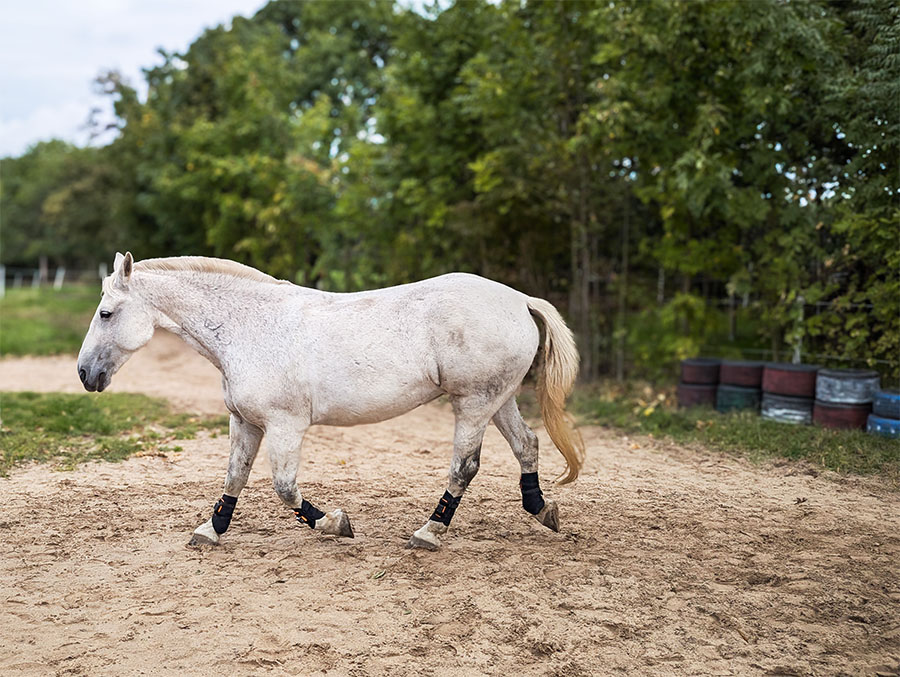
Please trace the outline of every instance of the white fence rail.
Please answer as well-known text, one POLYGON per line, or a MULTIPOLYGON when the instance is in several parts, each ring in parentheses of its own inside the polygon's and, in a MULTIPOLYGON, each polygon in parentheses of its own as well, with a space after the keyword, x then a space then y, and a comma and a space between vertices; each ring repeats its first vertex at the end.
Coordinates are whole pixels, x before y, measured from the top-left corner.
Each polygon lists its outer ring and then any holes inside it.
POLYGON ((107 265, 102 263, 97 270, 69 269, 63 266, 56 268, 51 278, 49 269, 9 267, 0 264, 0 298, 4 297, 7 289, 15 289, 27 287, 36 288, 46 285, 50 285, 56 290, 60 290, 65 283, 80 282, 93 282, 104 279, 107 274, 107 265))

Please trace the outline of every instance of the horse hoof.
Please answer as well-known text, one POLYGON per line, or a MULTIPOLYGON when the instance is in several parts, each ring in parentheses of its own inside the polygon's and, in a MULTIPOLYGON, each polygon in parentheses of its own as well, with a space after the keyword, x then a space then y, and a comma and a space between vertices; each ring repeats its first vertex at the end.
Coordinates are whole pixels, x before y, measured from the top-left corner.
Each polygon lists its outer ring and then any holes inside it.
POLYGON ((345 513, 341 513, 340 521, 338 527, 338 535, 342 537, 354 538, 354 534, 348 515, 345 513))
POLYGON ((188 545, 193 547, 197 547, 209 545, 214 546, 218 545, 218 541, 215 541, 201 534, 193 533, 188 545))
POLYGON ((431 551, 436 551, 440 548, 439 544, 433 543, 417 537, 415 534, 410 539, 406 546, 407 549, 414 549, 419 548, 431 551))
POLYGON ((409 549, 420 548, 432 551, 436 551, 441 547, 440 534, 446 533, 447 527, 441 523, 435 522, 430 520, 428 522, 413 533, 406 547, 409 549))
POLYGON ((206 522, 195 529, 190 540, 188 545, 192 546, 211 545, 218 545, 219 539, 219 534, 214 530, 211 519, 206 522))
POLYGON ((559 527, 558 508, 556 503, 552 501, 548 501, 540 512, 534 516, 538 522, 555 532, 559 532, 559 527))

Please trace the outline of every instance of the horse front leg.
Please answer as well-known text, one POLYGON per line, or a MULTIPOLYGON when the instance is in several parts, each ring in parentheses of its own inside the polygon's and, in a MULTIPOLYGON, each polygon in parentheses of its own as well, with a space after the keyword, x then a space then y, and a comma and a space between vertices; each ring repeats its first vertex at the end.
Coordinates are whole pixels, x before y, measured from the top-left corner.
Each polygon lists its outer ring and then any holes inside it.
POLYGON ((294 421, 284 424, 271 426, 268 432, 267 444, 272 468, 274 490, 284 504, 293 511, 298 522, 324 534, 353 538, 354 534, 347 514, 338 509, 325 513, 303 498, 297 484, 297 477, 301 456, 301 449, 303 437, 308 426, 294 421))
POLYGON ((190 541, 190 545, 209 544, 218 544, 220 536, 228 529, 238 497, 247 482, 263 436, 263 431, 256 426, 245 421, 233 413, 230 418, 229 434, 231 446, 230 458, 222 496, 215 504, 212 517, 195 530, 190 541))

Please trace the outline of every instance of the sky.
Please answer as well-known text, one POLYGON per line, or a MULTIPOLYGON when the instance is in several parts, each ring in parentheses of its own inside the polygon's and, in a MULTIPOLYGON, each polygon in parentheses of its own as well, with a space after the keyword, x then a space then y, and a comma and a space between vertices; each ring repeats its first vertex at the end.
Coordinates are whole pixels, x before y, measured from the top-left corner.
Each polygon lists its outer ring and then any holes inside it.
POLYGON ((0 157, 20 155, 35 143, 52 138, 60 138, 84 146, 89 140, 85 124, 93 107, 100 107, 106 112, 101 119, 111 120, 111 100, 93 92, 93 80, 104 70, 118 69, 143 96, 146 92, 141 69, 162 63, 156 48, 182 53, 206 28, 229 22, 234 15, 251 16, 265 4, 265 0, 80 0, 73 2, 58 0, 11 0, 0 3, 0 157))

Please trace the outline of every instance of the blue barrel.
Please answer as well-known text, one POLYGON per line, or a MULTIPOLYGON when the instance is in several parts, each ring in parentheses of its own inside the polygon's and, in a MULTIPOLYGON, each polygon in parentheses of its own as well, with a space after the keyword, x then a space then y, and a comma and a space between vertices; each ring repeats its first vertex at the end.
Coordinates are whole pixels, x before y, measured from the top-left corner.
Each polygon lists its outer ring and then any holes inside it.
POLYGON ((881 418, 900 419, 900 390, 880 390, 875 393, 873 404, 873 414, 881 418))
POLYGON ((885 418, 870 414, 868 418, 867 427, 867 432, 889 438, 896 439, 900 438, 900 420, 885 418))

